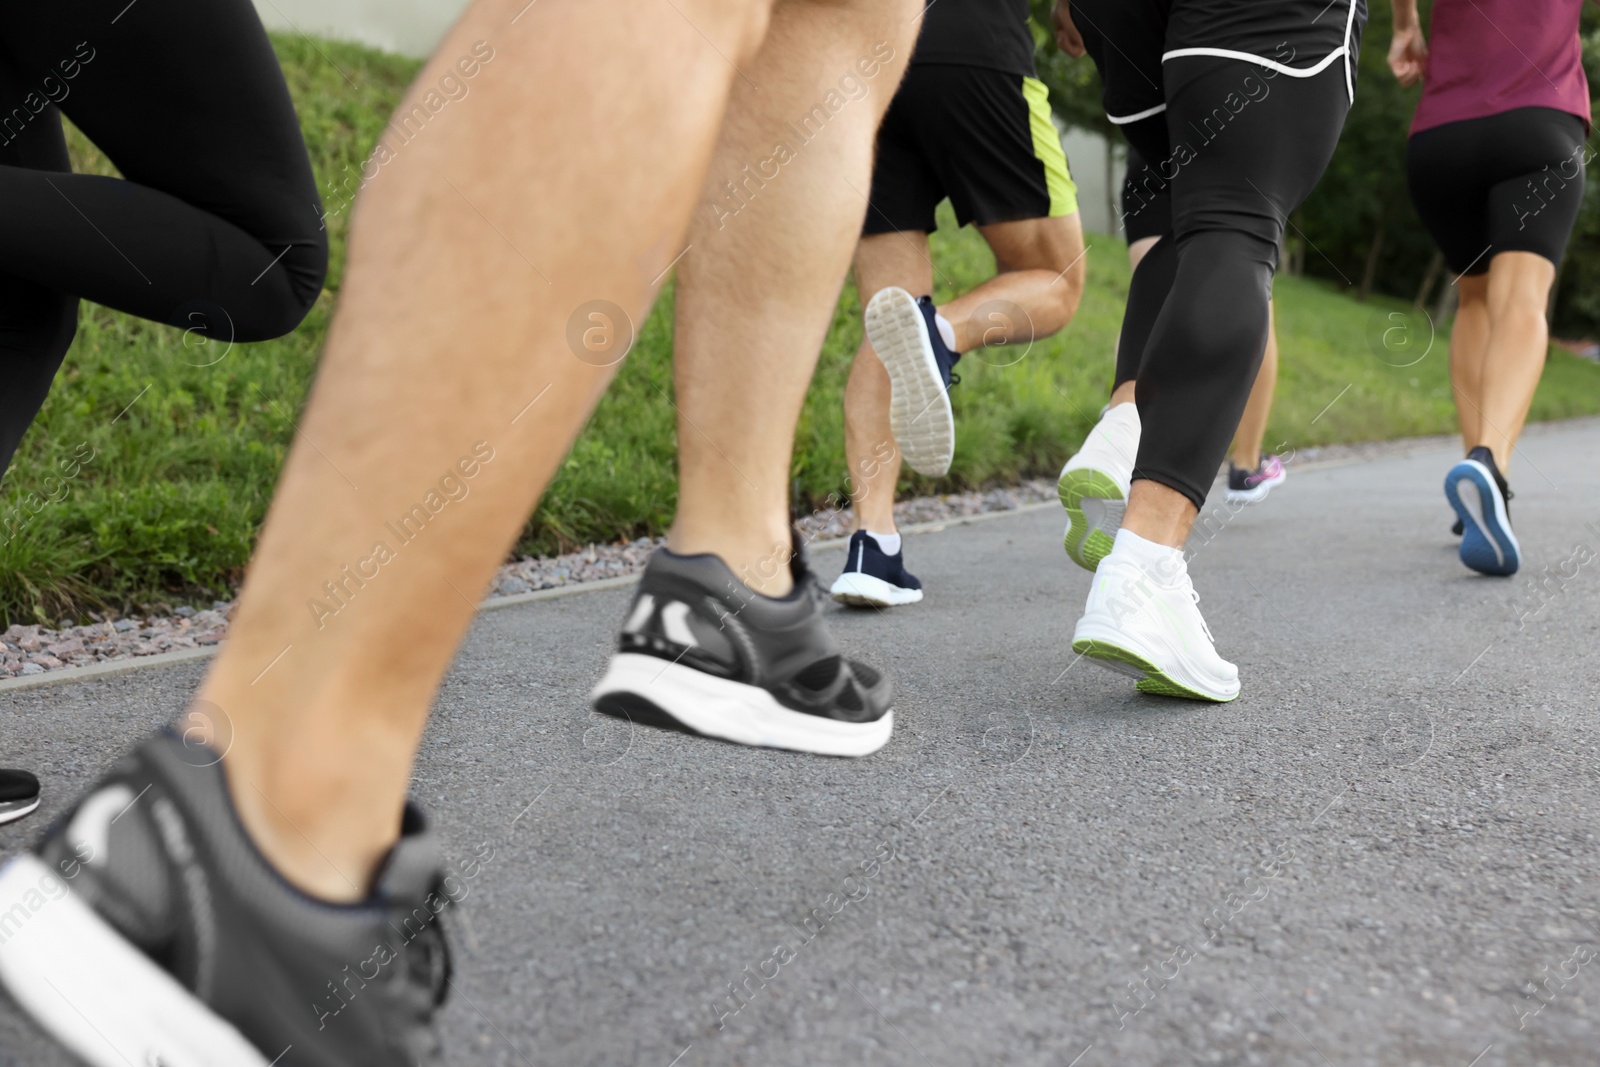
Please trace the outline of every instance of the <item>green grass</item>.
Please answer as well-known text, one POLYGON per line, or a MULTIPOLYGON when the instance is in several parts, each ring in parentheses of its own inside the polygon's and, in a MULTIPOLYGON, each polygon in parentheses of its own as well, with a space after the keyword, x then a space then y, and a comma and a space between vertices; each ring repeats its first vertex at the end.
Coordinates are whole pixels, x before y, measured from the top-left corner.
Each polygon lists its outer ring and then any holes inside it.
MULTIPOLYGON (((44 621, 228 596, 243 570, 314 369, 343 269, 346 211, 329 218, 333 254, 327 291, 299 331, 278 341, 219 350, 187 347, 180 332, 88 305, 55 387, 0 490, 0 621, 44 621)), ((1086 433, 1105 398, 1128 279, 1125 250, 1120 240, 1091 234, 1088 284, 1078 316, 1067 330, 1026 350, 970 354, 962 363, 963 383, 953 393, 960 429, 952 474, 937 483, 909 475, 900 492, 933 492, 1054 473, 1086 433)), ((1319 444, 1444 432, 1453 429, 1443 336, 1414 367, 1390 366, 1415 357, 1379 359, 1392 302, 1359 304, 1320 283, 1283 277, 1277 286, 1282 368, 1268 445, 1299 449, 1319 444)), ((661 394, 671 389, 669 292, 642 328, 637 345, 524 532, 520 550, 539 551, 663 530, 675 507, 674 412, 661 394)), ((323 190, 337 187, 358 167, 418 64, 351 45, 276 37, 323 190)), ((859 297, 846 286, 798 430, 794 471, 802 508, 815 506, 847 487, 840 400, 850 359, 861 338, 859 297)), ((1534 420, 1600 412, 1600 368, 1560 353, 1553 356, 1534 407, 1534 420)), ((974 231, 956 231, 947 213, 933 244, 940 300, 980 281, 993 270, 992 258, 974 231)), ((71 144, 78 169, 113 174, 108 164, 74 131, 71 144)), ((325 191, 330 211, 344 198, 325 191)))

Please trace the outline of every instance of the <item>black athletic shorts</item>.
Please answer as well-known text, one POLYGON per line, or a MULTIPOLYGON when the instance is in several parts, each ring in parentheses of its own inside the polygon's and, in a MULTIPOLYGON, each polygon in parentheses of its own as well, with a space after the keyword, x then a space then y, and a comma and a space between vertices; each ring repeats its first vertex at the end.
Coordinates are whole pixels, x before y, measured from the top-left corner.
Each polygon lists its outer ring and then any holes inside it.
POLYGON ((1170 185, 1144 159, 1137 149, 1130 145, 1127 152, 1126 169, 1121 195, 1122 223, 1126 240, 1130 245, 1137 241, 1172 234, 1173 221, 1170 185))
POLYGON ((880 127, 865 234, 936 230, 935 207, 948 196, 960 225, 986 224, 1069 215, 1078 211, 1076 191, 1051 115, 1046 87, 1035 78, 981 67, 950 64, 912 64, 880 127))
POLYGON ((1412 201, 1454 274, 1485 274, 1494 255, 1511 250, 1536 253, 1559 265, 1583 200, 1587 151, 1585 122, 1576 115, 1550 108, 1528 107, 1425 129, 1410 138, 1407 149, 1407 175, 1412 201))
POLYGON ((1363 0, 1073 0, 1069 11, 1102 77, 1102 103, 1110 122, 1119 126, 1147 161, 1160 163, 1171 156, 1163 114, 1169 101, 1163 75, 1165 63, 1177 58, 1200 57, 1242 60, 1264 67, 1268 77, 1313 78, 1331 67, 1339 67, 1348 95, 1353 102, 1355 69, 1367 8, 1363 0))

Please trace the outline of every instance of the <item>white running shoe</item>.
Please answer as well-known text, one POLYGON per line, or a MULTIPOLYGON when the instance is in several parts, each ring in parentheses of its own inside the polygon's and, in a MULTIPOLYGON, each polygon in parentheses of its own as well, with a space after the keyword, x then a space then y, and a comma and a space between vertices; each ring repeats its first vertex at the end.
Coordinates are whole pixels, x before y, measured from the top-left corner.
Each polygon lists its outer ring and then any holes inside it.
POLYGON ((949 472, 955 444, 954 418, 947 390, 960 379, 951 370, 960 356, 945 345, 937 327, 935 309, 930 297, 916 298, 902 288, 891 287, 878 291, 868 303, 864 317, 866 336, 891 378, 890 420, 892 433, 906 463, 920 474, 936 478, 949 472))
POLYGON ((1072 648, 1102 665, 1139 678, 1136 688, 1142 692, 1217 702, 1232 701, 1240 692, 1237 667, 1218 656, 1211 633, 1198 609, 1198 600, 1181 555, 1176 556, 1169 575, 1154 572, 1132 561, 1127 552, 1112 551, 1102 559, 1096 570, 1084 613, 1076 625, 1072 648))
POLYGON ((1110 407, 1090 431, 1079 451, 1066 462, 1058 481, 1058 494, 1068 517, 1063 544, 1071 560, 1092 572, 1110 551, 1124 515, 1140 438, 1141 424, 1135 403, 1127 403, 1110 407))

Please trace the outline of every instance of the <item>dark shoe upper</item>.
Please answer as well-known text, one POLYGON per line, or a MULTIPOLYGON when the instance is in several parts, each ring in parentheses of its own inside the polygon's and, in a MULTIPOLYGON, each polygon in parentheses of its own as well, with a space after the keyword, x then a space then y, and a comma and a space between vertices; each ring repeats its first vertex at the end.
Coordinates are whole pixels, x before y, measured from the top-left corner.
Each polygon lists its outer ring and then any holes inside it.
POLYGON ((661 548, 650 558, 620 635, 619 652, 648 655, 688 666, 706 674, 763 688, 787 709, 848 722, 871 722, 880 719, 892 706, 892 686, 886 675, 843 656, 824 622, 820 593, 797 547, 788 562, 795 585, 787 597, 771 598, 752 591, 715 554, 680 555, 661 548))
POLYGON ((861 573, 884 581, 903 589, 918 589, 922 588, 919 580, 904 568, 903 551, 891 555, 883 551, 877 541, 864 530, 857 530, 849 541, 845 573, 861 573))
POLYGON ((960 384, 960 377, 953 370, 955 364, 960 358, 960 353, 955 352, 946 345, 937 326, 936 307, 930 295, 924 295, 918 299, 918 307, 924 318, 928 335, 944 385, 947 391, 951 385, 960 384))
POLYGON ((416 808, 407 807, 399 843, 391 850, 364 902, 345 905, 314 900, 288 884, 255 848, 238 821, 216 753, 163 732, 130 753, 47 832, 36 851, 87 906, 244 1036, 279 1067, 413 1066, 438 1063, 439 1050, 431 1022, 449 981, 449 953, 438 916, 449 903, 440 850, 416 808))
POLYGON ((1228 482, 1230 491, 1239 492, 1254 490, 1264 482, 1280 474, 1283 469, 1276 456, 1263 456, 1255 468, 1242 468, 1229 461, 1228 472, 1228 482))
POLYGON ((0 768, 0 804, 15 803, 30 801, 39 796, 40 788, 37 778, 31 773, 21 770, 0 768))
POLYGON ((1477 461, 1482 464, 1489 470, 1506 505, 1507 516, 1509 517, 1509 504, 1514 495, 1510 489, 1508 482, 1497 466, 1491 450, 1485 446, 1476 446, 1468 452, 1466 459, 1477 461))

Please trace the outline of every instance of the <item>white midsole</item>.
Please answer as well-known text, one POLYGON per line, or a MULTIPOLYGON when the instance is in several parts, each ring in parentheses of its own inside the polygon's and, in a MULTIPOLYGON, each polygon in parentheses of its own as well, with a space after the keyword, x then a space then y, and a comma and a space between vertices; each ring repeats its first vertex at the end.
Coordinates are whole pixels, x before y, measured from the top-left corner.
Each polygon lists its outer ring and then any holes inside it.
POLYGON ((1228 489, 1226 493, 1226 500, 1231 503, 1256 503, 1264 500, 1271 490, 1287 481, 1285 472, 1260 483, 1252 489, 1240 490, 1228 489))
POLYGON ((38 797, 29 802, 15 802, 16 806, 12 807, 0 804, 0 824, 5 823, 19 819, 29 814, 38 808, 40 801, 38 797))
POLYGON ((1157 667, 1172 680, 1186 687, 1220 700, 1233 699, 1240 691, 1240 684, 1236 676, 1231 678, 1208 669, 1181 649, 1164 642, 1158 647, 1137 630, 1118 625, 1109 617, 1085 614, 1078 622, 1074 632, 1074 642, 1090 640, 1111 645, 1129 651, 1157 667))
POLYGON ((867 603, 880 606, 901 606, 919 602, 923 599, 923 591, 919 589, 902 588, 877 577, 857 572, 845 572, 833 584, 829 592, 835 599, 847 603, 867 603))
POLYGON ((954 440, 953 412, 918 306, 908 293, 885 290, 873 296, 864 314, 867 335, 891 379, 890 426, 906 462, 917 472, 934 477, 946 473, 953 456, 954 440))
POLYGON ((593 700, 612 693, 628 693, 643 698, 696 732, 746 745, 778 748, 827 755, 860 757, 876 752, 889 741, 893 728, 892 710, 875 722, 851 723, 799 712, 784 707, 765 690, 728 679, 718 678, 684 665, 637 653, 618 653, 591 694, 593 700))
POLYGON ((92 1067, 268 1067, 268 1060, 231 1026, 119 934, 68 889, 68 883, 32 854, 23 854, 0 868, 0 982, 23 1008, 58 1041, 92 1067))

